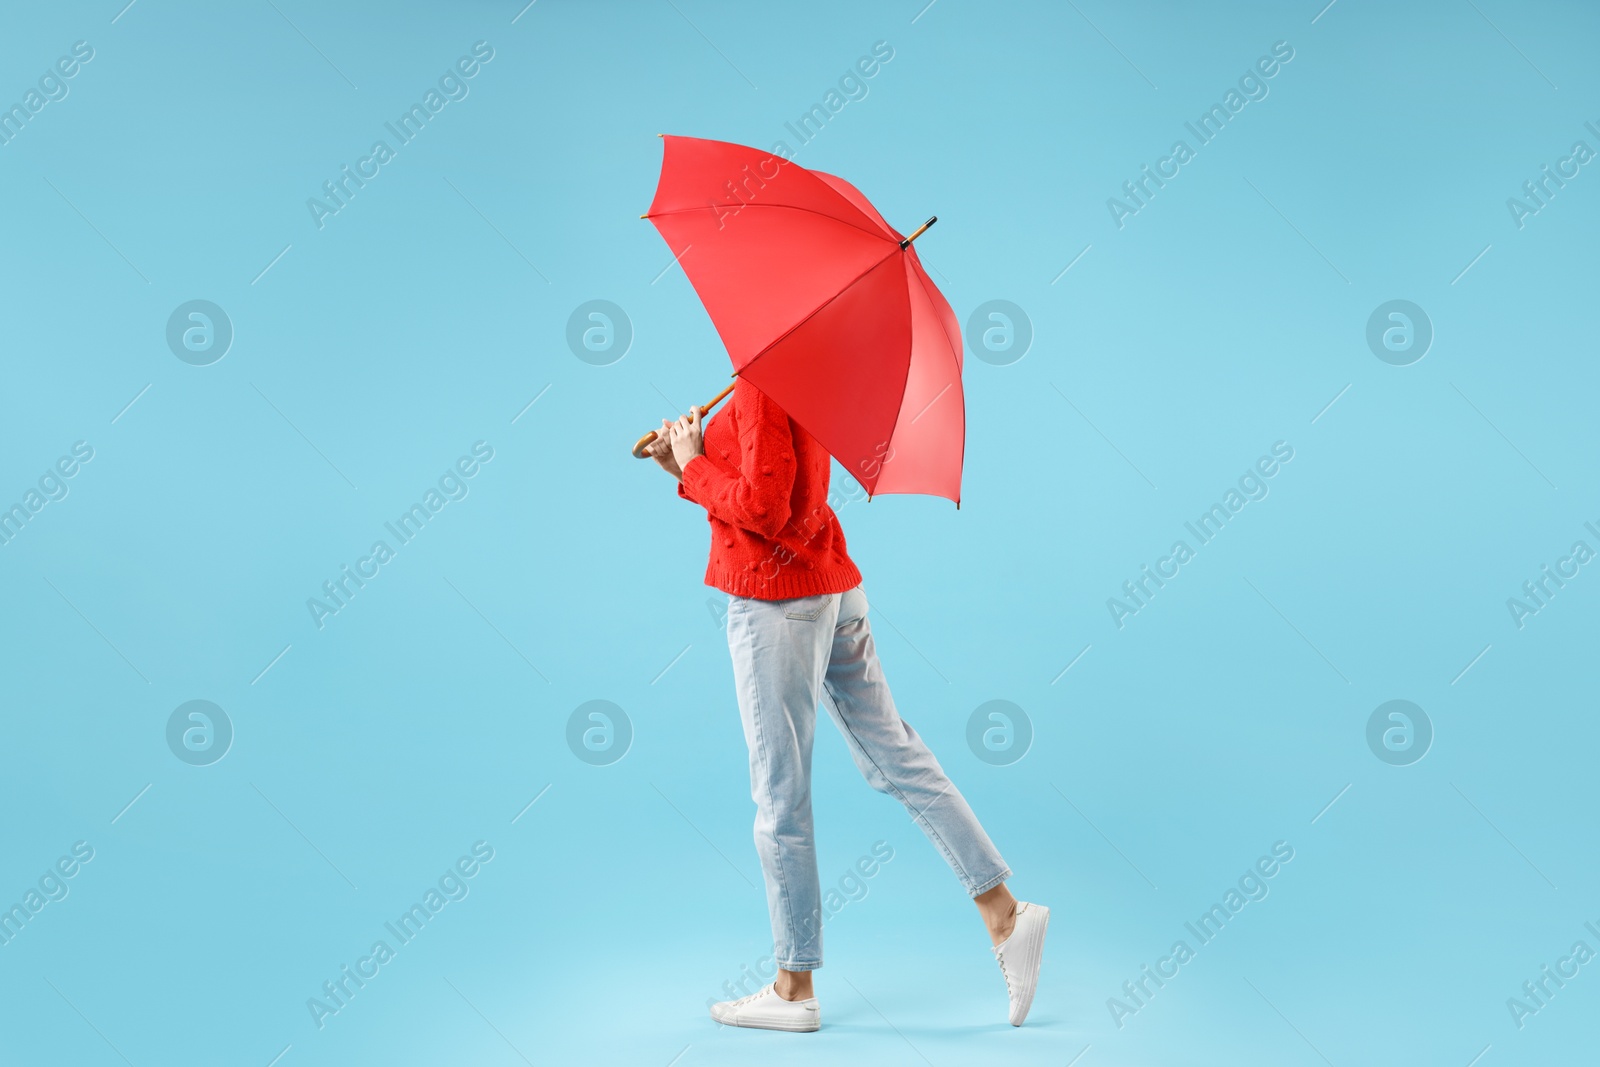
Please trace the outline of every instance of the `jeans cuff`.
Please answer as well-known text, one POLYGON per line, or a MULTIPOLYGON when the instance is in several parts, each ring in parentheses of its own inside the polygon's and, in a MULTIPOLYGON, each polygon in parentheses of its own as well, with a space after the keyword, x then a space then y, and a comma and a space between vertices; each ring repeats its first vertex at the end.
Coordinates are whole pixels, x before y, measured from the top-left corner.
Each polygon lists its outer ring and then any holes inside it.
POLYGON ((975 897, 994 888, 1007 880, 1013 874, 1009 868, 1004 868, 1001 873, 969 890, 969 895, 975 897))
POLYGON ((780 960, 776 965, 783 970, 790 971, 809 971, 819 969, 822 965, 821 959, 813 961, 797 961, 787 962, 780 960))

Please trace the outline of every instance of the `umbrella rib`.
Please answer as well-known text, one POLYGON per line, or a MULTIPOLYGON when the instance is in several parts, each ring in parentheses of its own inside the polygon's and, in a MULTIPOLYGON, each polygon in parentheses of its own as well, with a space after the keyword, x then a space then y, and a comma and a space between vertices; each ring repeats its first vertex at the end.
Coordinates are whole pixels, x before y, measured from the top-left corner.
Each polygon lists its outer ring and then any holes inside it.
MULTIPOLYGON (((898 244, 898 239, 877 229, 871 229, 813 208, 784 204, 741 203, 742 207, 757 207, 769 209, 784 209, 805 212, 861 231, 875 237, 898 244)), ((646 217, 651 219, 672 215, 693 213, 706 210, 705 206, 665 210, 649 213, 646 217)), ((869 226, 872 220, 867 219, 869 226)))
MULTIPOLYGON (((918 280, 932 303, 936 290, 930 293, 931 283, 924 274, 918 271, 918 280)), ((952 341, 947 327, 941 315, 935 317, 939 319, 941 331, 946 335, 947 344, 954 355, 955 345, 952 341)), ((956 367, 958 378, 961 369, 958 361, 956 367)))
MULTIPOLYGON (((838 292, 803 317, 793 326, 760 350, 746 362, 745 367, 749 367, 780 344, 790 335, 836 301, 866 276, 882 266, 891 259, 894 253, 892 252, 864 270, 848 283, 841 287, 838 292)), ((890 428, 889 440, 893 439, 894 431, 898 424, 900 410, 896 410, 895 425, 890 428)), ((909 381, 910 361, 908 356, 905 380, 909 381)), ((902 410, 905 382, 901 383, 902 410)), ((869 499, 873 493, 868 489, 869 499)), ((901 251, 896 244, 895 251, 901 251)))
MULTIPOLYGON (((896 410, 894 421, 884 445, 888 445, 893 441, 898 428, 899 417, 903 414, 905 391, 908 384, 914 346, 914 338, 908 344, 908 348, 906 364, 906 373, 900 389, 900 403, 896 410)), ((907 315, 909 320, 911 314, 908 287, 907 315)), ((874 489, 881 478, 882 469, 880 465, 879 477, 874 480, 874 489)), ((902 267, 906 257, 902 256, 902 267)), ((872 495, 869 491, 869 500, 872 495)))
POLYGON ((841 297, 862 279, 890 260, 892 252, 867 268, 840 288, 837 292, 801 318, 792 326, 759 350, 747 360, 745 366, 748 367, 780 344, 792 334, 841 297))

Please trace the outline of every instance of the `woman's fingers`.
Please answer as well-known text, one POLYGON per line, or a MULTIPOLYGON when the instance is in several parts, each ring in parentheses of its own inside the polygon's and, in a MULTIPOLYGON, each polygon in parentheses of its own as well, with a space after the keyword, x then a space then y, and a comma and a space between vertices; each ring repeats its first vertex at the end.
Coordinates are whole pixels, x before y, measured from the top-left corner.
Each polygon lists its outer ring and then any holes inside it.
POLYGON ((667 454, 670 449, 670 443, 672 424, 670 420, 663 418, 661 428, 656 431, 656 436, 646 447, 647 454, 657 457, 667 454))

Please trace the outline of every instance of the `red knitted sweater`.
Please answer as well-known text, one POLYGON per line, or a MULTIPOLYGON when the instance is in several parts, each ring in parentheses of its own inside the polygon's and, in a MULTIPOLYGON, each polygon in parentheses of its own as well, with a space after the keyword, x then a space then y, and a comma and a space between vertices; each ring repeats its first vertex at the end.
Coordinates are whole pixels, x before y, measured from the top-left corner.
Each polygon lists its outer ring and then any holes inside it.
POLYGON ((706 508, 711 530, 711 549, 704 583, 734 595, 772 601, 849 590, 861 582, 861 575, 847 553, 843 530, 827 502, 831 459, 819 443, 764 394, 740 378, 727 406, 703 422, 704 453, 685 465, 677 494, 706 508))

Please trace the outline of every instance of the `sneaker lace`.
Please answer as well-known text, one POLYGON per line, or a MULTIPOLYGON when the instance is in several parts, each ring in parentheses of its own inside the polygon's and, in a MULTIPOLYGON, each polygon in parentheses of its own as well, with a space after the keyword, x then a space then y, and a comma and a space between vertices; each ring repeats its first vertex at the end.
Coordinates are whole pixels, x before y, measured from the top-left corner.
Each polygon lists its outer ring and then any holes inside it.
POLYGON ((1013 991, 1012 980, 1007 967, 1004 955, 997 947, 994 951, 1005 981, 1009 996, 1013 991))
POLYGON ((766 995, 769 991, 773 991, 773 987, 769 985, 760 990, 755 993, 733 1001, 729 1005, 730 1008, 737 1008, 747 1004, 766 995))

